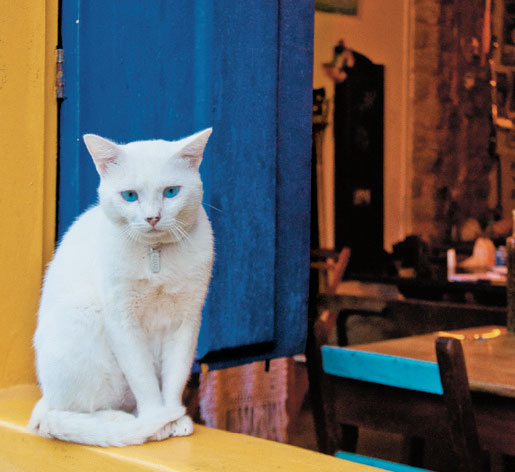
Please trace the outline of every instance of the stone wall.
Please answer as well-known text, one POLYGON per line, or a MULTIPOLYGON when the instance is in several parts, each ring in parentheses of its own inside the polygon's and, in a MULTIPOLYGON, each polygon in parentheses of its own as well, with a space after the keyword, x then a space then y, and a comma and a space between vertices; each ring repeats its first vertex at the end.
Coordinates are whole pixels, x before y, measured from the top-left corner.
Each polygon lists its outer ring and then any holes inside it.
POLYGON ((491 96, 489 66, 482 43, 485 0, 414 0, 413 101, 413 179, 412 198, 413 232, 422 236, 425 240, 437 243, 459 238, 459 228, 470 217, 484 224, 492 214, 487 205, 490 190, 489 173, 494 163, 489 153, 491 96))

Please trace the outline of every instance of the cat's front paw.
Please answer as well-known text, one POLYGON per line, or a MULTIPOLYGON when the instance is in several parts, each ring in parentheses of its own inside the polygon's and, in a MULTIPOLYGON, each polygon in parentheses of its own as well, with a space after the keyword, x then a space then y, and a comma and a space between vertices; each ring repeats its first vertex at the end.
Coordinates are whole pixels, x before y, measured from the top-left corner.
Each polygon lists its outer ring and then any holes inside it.
POLYGON ((180 436, 187 436, 192 434, 194 429, 192 420, 189 415, 185 415, 172 423, 170 423, 172 432, 171 431, 171 436, 177 437, 180 436))
POLYGON ((172 423, 168 423, 153 435, 149 437, 149 441, 160 441, 169 438, 172 434, 171 427, 172 423))
POLYGON ((188 415, 184 415, 184 416, 175 421, 171 422, 167 424, 156 433, 148 439, 151 441, 158 441, 166 439, 170 437, 174 437, 187 436, 193 434, 193 423, 191 419, 188 415))

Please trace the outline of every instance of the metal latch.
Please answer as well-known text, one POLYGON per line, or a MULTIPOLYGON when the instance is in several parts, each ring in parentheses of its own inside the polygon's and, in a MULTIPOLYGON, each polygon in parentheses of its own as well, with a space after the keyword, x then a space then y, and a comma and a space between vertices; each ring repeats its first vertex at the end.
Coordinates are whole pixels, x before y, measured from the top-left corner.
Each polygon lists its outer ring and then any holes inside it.
POLYGON ((56 51, 56 96, 59 100, 64 98, 64 88, 65 86, 63 69, 64 67, 64 49, 59 49, 59 47, 56 51))

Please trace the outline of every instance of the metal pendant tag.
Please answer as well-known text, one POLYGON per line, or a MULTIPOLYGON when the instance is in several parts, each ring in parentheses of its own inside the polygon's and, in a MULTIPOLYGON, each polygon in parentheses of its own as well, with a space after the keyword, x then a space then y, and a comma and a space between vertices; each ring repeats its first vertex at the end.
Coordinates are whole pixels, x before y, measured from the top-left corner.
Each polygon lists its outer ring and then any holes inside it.
POLYGON ((158 273, 160 270, 160 254, 158 249, 156 248, 150 247, 150 259, 149 257, 150 265, 150 269, 152 273, 158 273))

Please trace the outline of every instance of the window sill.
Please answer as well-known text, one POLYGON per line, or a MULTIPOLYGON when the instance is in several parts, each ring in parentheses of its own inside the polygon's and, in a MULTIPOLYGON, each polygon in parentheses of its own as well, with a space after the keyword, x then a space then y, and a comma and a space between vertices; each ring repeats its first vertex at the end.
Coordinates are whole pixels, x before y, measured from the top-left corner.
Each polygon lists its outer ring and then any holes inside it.
POLYGON ((2 470, 31 471, 70 471, 91 470, 127 471, 208 472, 237 471, 267 472, 276 470, 302 472, 316 470, 320 472, 342 470, 342 466, 349 464, 343 470, 354 471, 373 470, 308 450, 238 434, 196 425, 193 436, 122 448, 105 448, 86 446, 42 438, 27 431, 26 426, 34 405, 40 396, 39 387, 32 385, 21 385, 0 390, 0 461, 2 470))

